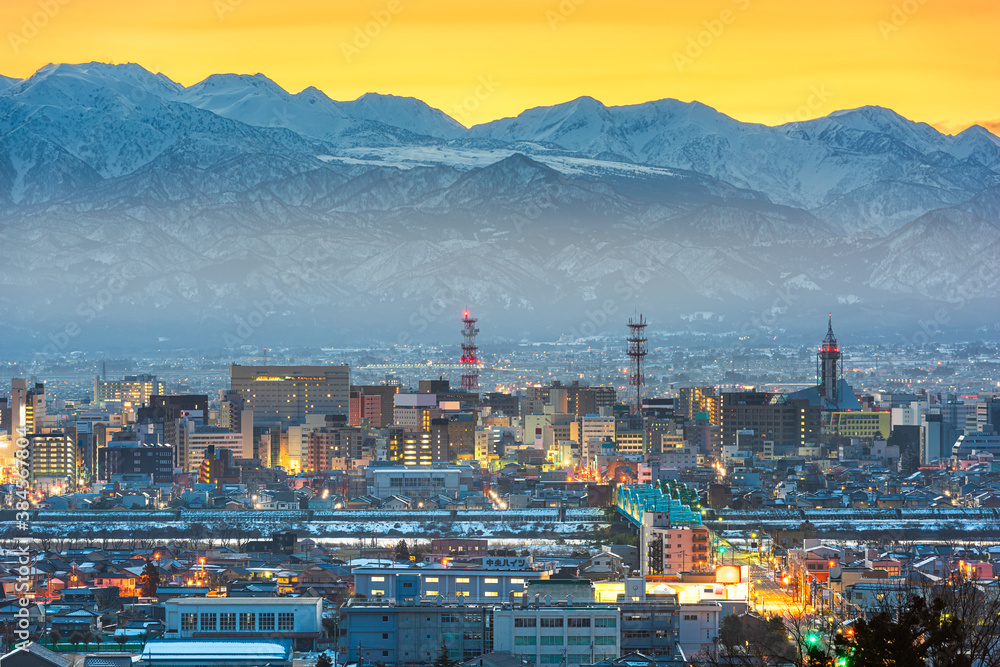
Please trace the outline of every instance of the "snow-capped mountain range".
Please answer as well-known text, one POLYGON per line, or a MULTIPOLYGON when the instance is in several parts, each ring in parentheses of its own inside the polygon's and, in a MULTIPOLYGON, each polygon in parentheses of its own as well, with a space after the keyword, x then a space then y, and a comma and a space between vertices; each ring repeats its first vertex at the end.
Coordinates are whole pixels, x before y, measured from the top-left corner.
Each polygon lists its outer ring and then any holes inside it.
POLYGON ((137 336, 219 348, 262 345, 278 336, 321 342, 340 337, 410 340, 455 338, 452 311, 471 305, 501 335, 551 340, 615 334, 628 313, 641 309, 663 330, 731 331, 747 340, 813 324, 811 319, 834 309, 866 333, 893 331, 899 341, 965 334, 981 325, 994 326, 1000 275, 1000 139, 978 125, 952 137, 878 106, 838 111, 822 118, 772 127, 739 122, 703 104, 667 99, 614 108, 587 97, 469 128, 417 99, 374 94, 340 102, 311 87, 293 95, 262 75, 216 74, 188 88, 136 65, 48 65, 23 81, 0 76, 0 235, 6 263, 0 300, 4 343, 57 353, 137 336))

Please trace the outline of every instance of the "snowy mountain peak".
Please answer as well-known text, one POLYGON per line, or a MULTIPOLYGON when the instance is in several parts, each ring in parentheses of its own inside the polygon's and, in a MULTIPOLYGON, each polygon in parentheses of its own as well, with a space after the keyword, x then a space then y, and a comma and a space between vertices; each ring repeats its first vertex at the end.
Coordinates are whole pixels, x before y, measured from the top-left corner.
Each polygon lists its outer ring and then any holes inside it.
POLYGON ((202 81, 188 88, 187 91, 208 90, 232 89, 236 90, 248 88, 263 90, 282 97, 286 97, 290 94, 271 79, 261 73, 250 75, 229 73, 213 74, 202 81))
POLYGON ((347 113, 354 118, 379 122, 389 126, 402 128, 416 134, 449 139, 460 137, 466 130, 461 124, 443 112, 416 98, 369 92, 353 101, 340 103, 347 113))
POLYGON ((30 77, 14 85, 8 90, 9 94, 19 95, 37 89, 48 92, 61 91, 73 98, 75 93, 87 91, 91 93, 98 90, 112 90, 133 100, 149 95, 160 97, 169 96, 184 88, 162 74, 154 74, 137 64, 131 63, 116 65, 98 62, 76 64, 50 64, 41 68, 30 77))
POLYGON ((946 149, 944 141, 946 136, 927 123, 910 121, 893 110, 877 106, 864 106, 858 108, 835 111, 823 118, 802 122, 797 125, 805 127, 816 126, 829 128, 835 126, 863 132, 870 132, 889 136, 919 150, 929 152, 946 149))

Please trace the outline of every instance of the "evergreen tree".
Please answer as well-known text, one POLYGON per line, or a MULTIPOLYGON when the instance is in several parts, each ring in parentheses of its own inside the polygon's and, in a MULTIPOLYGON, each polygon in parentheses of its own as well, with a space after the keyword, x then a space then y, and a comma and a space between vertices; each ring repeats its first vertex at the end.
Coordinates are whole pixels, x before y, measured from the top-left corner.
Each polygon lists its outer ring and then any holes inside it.
MULTIPOLYGON (((948 667, 970 667, 973 663, 964 647, 967 631, 962 621, 945 612, 945 605, 939 597, 928 603, 923 597, 912 596, 901 610, 882 610, 869 619, 861 619, 856 622, 854 638, 850 642, 839 637, 832 648, 834 653, 827 664, 835 665, 842 664, 860 667, 871 665, 882 667, 917 667, 927 665, 944 665, 948 667)), ((819 655, 815 656, 810 652, 810 659, 820 664, 819 655)))
POLYGON ((405 539, 401 539, 395 546, 395 560, 400 561, 408 561, 410 556, 410 551, 405 539))
POLYGON ((147 559, 140 576, 141 593, 142 597, 152 598, 156 596, 156 591, 160 584, 160 580, 158 568, 151 560, 147 559))
POLYGON ((441 644, 441 652, 433 664, 433 667, 455 667, 458 663, 450 659, 448 649, 443 638, 441 644))
POLYGON ((333 663, 325 652, 321 653, 315 664, 315 667, 333 667, 333 663))

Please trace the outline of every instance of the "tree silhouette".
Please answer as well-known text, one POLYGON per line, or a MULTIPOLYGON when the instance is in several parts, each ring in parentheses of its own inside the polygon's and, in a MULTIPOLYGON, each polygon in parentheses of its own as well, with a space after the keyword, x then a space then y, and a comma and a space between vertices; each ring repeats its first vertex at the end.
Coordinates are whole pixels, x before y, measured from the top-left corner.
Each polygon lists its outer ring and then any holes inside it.
POLYGON ((444 639, 441 640, 441 651, 433 664, 433 667, 455 667, 458 663, 450 659, 448 649, 444 639))
POLYGON ((141 593, 142 597, 150 598, 156 596, 156 591, 160 584, 160 580, 159 571, 156 565, 147 558, 140 576, 141 593))

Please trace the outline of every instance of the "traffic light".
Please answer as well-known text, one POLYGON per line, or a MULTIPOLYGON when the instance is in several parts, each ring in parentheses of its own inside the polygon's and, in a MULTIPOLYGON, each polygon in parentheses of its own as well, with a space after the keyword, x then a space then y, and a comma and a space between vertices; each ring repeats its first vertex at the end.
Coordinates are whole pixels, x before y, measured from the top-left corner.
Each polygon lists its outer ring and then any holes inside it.
POLYGON ((720 554, 724 554, 726 550, 725 547, 720 545, 718 548, 718 553, 720 554))
POLYGON ((817 633, 809 632, 806 637, 806 643, 810 646, 816 646, 819 642, 819 637, 817 633))

